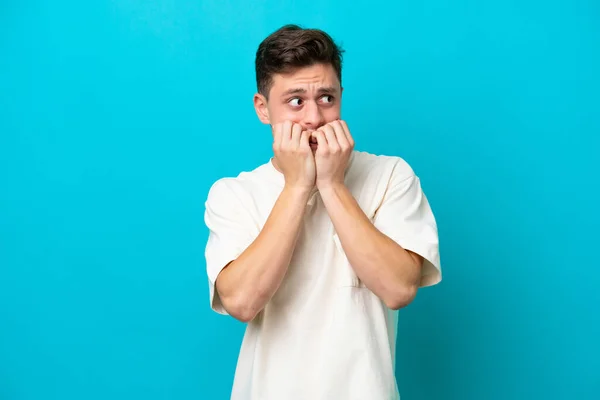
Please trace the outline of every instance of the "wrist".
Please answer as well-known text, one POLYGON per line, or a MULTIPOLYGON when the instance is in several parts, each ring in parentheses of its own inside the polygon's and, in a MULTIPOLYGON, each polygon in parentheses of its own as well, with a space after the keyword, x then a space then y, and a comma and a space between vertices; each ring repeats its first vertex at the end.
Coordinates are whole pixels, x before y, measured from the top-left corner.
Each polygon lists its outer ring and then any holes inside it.
POLYGON ((318 186, 318 190, 322 199, 325 203, 325 206, 335 204, 340 198, 344 197, 344 192, 348 190, 344 183, 329 183, 322 185, 318 186))
POLYGON ((283 191, 294 198, 297 198, 303 200, 308 200, 309 197, 313 188, 312 187, 304 186, 299 186, 287 184, 285 184, 283 191))
POLYGON ((316 185, 320 193, 331 191, 336 191, 342 189, 346 187, 344 182, 342 181, 317 181, 316 185))

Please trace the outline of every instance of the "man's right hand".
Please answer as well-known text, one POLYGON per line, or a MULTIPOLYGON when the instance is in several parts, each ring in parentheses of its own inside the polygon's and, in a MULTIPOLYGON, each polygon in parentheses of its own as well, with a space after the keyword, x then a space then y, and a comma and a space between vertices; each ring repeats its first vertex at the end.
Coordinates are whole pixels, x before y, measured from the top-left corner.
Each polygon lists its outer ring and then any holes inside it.
POLYGON ((316 167, 314 157, 309 144, 310 133, 304 130, 301 125, 288 121, 279 124, 275 124, 272 129, 274 138, 273 149, 277 165, 282 172, 285 178, 285 185, 291 188, 295 188, 308 191, 312 190, 315 185, 316 179, 316 167))

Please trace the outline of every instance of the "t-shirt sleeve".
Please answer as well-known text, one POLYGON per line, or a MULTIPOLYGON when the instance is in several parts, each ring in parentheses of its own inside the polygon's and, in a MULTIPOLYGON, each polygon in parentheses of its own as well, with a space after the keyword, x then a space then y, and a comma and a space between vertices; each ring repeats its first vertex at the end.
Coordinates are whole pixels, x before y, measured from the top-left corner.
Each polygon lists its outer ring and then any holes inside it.
POLYGON ((439 250, 439 241, 436 221, 427 198, 422 189, 419 179, 408 165, 400 161, 396 166, 389 183, 382 203, 374 216, 374 225, 381 231, 405 249, 418 254, 424 258, 420 283, 420 287, 430 286, 439 283, 442 277, 439 250))
POLYGON ((219 180, 211 187, 205 205, 205 211, 204 220, 209 232, 205 252, 205 257, 209 288, 210 304, 212 309, 218 313, 227 315, 215 286, 216 280, 219 274, 229 263, 233 261, 250 245, 257 235, 251 216, 243 206, 243 202, 231 187, 232 183, 225 180, 219 180))

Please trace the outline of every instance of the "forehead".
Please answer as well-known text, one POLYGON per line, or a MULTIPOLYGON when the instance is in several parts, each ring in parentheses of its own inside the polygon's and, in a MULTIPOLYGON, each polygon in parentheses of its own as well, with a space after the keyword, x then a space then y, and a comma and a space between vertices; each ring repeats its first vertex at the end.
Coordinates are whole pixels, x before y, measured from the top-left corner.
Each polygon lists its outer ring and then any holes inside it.
POLYGON ((303 88, 309 91, 317 90, 321 87, 339 87, 340 83, 333 67, 328 64, 316 64, 311 66, 299 68, 290 73, 284 74, 275 74, 273 77, 273 84, 271 90, 272 94, 282 93, 291 89, 298 88, 303 88))

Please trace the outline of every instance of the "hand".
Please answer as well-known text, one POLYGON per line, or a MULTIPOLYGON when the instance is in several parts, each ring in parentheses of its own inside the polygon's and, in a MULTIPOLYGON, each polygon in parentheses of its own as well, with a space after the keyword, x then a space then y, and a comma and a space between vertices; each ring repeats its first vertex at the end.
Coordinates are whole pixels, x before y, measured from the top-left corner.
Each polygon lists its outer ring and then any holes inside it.
POLYGON ((346 123, 340 120, 337 120, 323 126, 311 134, 317 139, 318 146, 315 155, 315 161, 317 173, 316 182, 316 186, 320 189, 339 184, 344 184, 345 171, 354 147, 354 142, 346 123))
POLYGON ((312 190, 315 185, 316 175, 316 169, 314 157, 309 144, 310 132, 304 131, 301 125, 288 121, 273 126, 273 133, 274 137, 273 148, 277 165, 281 170, 285 179, 285 185, 291 188, 296 188, 308 191, 312 190))

